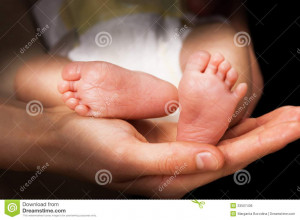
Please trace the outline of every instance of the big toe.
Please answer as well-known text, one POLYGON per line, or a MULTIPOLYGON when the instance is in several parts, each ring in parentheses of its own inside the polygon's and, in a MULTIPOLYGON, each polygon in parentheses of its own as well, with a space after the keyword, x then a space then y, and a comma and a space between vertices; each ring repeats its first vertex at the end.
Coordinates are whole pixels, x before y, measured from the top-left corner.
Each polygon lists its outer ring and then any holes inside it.
POLYGON ((185 70, 186 72, 197 71, 204 72, 208 64, 210 58, 210 54, 208 52, 204 51, 200 51, 191 55, 191 56, 188 61, 186 65, 186 69, 185 70))
POLYGON ((68 64, 67 64, 64 68, 62 72, 62 78, 65 80, 71 80, 69 81, 79 80, 81 76, 81 71, 83 63, 79 62, 73 62, 68 64))

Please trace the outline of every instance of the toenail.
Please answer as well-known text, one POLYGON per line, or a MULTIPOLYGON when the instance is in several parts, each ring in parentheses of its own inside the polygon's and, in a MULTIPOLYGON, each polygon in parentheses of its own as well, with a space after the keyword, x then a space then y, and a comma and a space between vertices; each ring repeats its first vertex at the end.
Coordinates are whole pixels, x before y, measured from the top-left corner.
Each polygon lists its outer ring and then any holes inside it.
POLYGON ((216 170, 218 167, 218 162, 214 155, 209 152, 202 152, 196 155, 196 164, 198 169, 201 170, 216 170))

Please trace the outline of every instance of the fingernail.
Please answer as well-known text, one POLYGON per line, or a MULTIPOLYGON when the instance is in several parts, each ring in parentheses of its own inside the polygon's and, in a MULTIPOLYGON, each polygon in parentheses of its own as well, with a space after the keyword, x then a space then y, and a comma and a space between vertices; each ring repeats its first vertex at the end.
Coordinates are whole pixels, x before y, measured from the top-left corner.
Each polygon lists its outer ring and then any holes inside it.
POLYGON ((204 152, 197 154, 196 159, 197 168, 200 170, 216 170, 218 167, 218 162, 216 158, 209 152, 204 152))

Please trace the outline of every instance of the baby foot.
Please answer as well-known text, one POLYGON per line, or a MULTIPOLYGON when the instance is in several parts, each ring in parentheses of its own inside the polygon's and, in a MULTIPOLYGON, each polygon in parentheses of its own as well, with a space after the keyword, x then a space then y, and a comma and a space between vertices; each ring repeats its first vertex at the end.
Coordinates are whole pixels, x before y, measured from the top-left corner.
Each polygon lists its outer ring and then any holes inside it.
POLYGON ((154 117, 160 117, 166 115, 164 108, 165 104, 171 100, 177 100, 177 88, 167 82, 145 73, 132 71, 123 68, 106 62, 72 62, 63 69, 62 74, 63 82, 59 83, 58 88, 59 92, 63 95, 63 100, 70 109, 75 110, 80 116, 88 116, 108 118, 135 119, 154 117))
POLYGON ((231 91, 238 78, 238 74, 228 61, 224 61, 224 57, 218 53, 210 57, 209 52, 201 51, 191 56, 188 62, 178 89, 179 97, 179 101, 181 105, 181 111, 178 126, 177 140, 182 141, 192 141, 211 144, 217 144, 220 139, 228 128, 229 122, 228 118, 232 116, 239 101, 246 95, 247 89, 247 84, 243 83, 239 84, 233 91, 231 91))

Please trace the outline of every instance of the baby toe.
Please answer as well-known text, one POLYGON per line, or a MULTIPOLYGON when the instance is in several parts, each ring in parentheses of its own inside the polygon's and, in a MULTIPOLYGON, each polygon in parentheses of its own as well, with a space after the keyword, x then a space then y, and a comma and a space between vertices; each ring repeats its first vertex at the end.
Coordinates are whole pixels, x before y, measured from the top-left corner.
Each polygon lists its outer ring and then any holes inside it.
POLYGON ((62 99, 65 103, 68 99, 73 98, 77 98, 77 93, 69 91, 68 91, 64 93, 63 92, 62 99))
POLYGON ((223 60, 224 62, 224 58, 222 54, 218 53, 214 54, 211 58, 209 63, 205 72, 207 73, 216 74, 218 69, 218 67, 223 60))
POLYGON ((225 83, 231 91, 232 88, 235 84, 238 78, 238 74, 236 70, 233 68, 232 68, 227 72, 226 76, 225 83))
POLYGON ((219 79, 223 81, 224 79, 225 81, 225 77, 228 71, 231 67, 231 65, 228 61, 224 61, 219 65, 218 69, 217 74, 216 74, 219 79))
POLYGON ((66 105, 71 109, 74 110, 79 103, 79 100, 74 98, 71 98, 66 101, 66 105))
POLYGON ((75 108, 75 112, 80 115, 83 116, 89 116, 88 114, 90 109, 85 105, 79 104, 81 105, 77 105, 75 108))
POLYGON ((59 82, 57 87, 59 92, 62 94, 68 91, 69 86, 67 82, 65 81, 61 81, 63 82, 59 82))
POLYGON ((233 93, 234 93, 234 94, 237 98, 239 102, 245 95, 246 95, 248 86, 247 85, 246 83, 240 83, 236 88, 233 93))
POLYGON ((60 93, 64 93, 68 91, 77 91, 78 85, 78 81, 64 81, 58 84, 58 89, 60 93))

